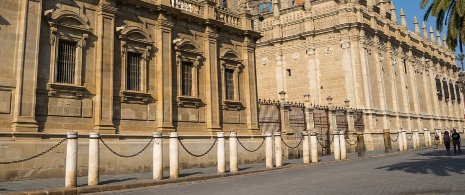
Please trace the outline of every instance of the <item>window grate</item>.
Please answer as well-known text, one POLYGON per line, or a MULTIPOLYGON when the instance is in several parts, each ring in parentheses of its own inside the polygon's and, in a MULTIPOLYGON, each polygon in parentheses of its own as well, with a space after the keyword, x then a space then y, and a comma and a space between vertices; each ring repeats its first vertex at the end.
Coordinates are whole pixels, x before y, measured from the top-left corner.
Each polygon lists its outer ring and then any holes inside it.
POLYGON ((182 84, 182 95, 187 96, 192 96, 192 75, 193 63, 191 62, 182 62, 182 84))
POLYGON ((225 76, 226 98, 228 100, 234 100, 234 77, 233 79, 234 74, 234 70, 228 69, 227 68, 225 72, 225 76))
POLYGON ((451 99, 453 100, 457 99, 455 97, 455 92, 454 87, 452 83, 449 83, 449 88, 451 99))
POLYGON ((74 84, 75 77, 76 55, 76 50, 77 44, 76 42, 61 40, 59 42, 58 51, 58 55, 56 73, 56 82, 61 83, 65 83, 74 84))
POLYGON ((141 54, 137 53, 128 53, 127 62, 127 70, 126 75, 127 77, 126 82, 127 80, 126 86, 127 90, 129 90, 140 91, 141 71, 141 58, 142 58, 141 54))
POLYGON ((436 87, 438 98, 439 99, 441 100, 442 98, 442 93, 441 82, 439 78, 435 78, 436 83, 436 87))
POLYGON ((461 98, 460 89, 459 89, 457 84, 455 84, 455 86, 457 98, 458 103, 462 102, 461 101, 461 98))
POLYGON ((443 88, 445 100, 448 101, 449 99, 449 94, 448 85, 446 81, 444 79, 442 83, 443 84, 443 88))

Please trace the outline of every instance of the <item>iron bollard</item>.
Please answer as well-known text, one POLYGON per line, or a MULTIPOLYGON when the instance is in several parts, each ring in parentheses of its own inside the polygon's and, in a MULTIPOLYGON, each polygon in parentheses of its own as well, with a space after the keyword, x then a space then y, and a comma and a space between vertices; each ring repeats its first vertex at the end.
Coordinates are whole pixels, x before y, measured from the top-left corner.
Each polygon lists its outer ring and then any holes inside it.
POLYGON ((383 135, 384 139, 385 151, 383 152, 387 153, 391 153, 392 152, 391 139, 390 135, 390 131, 389 129, 384 129, 383 131, 383 135))
POLYGON ((76 132, 68 132, 67 135, 67 143, 66 162, 65 183, 65 187, 67 188, 71 188, 76 187, 77 181, 77 165, 78 145, 78 133, 76 132))
POLYGON ((364 141, 363 132, 359 131, 357 131, 357 143, 358 157, 363 157, 367 156, 365 154, 365 146, 364 141))
POLYGON ((225 143, 224 132, 217 132, 218 145, 217 146, 217 159, 218 173, 224 173, 226 172, 226 168, 225 151, 225 143))
POLYGON ((238 158, 237 141, 237 133, 235 132, 230 132, 229 145, 230 143, 229 149, 230 147, 230 172, 238 172, 238 158))
POLYGON ((179 151, 178 140, 178 136, 177 132, 170 132, 170 174, 170 178, 179 178, 179 151))
POLYGON ((153 180, 162 180, 163 178, 163 145, 162 132, 154 132, 153 135, 154 142, 153 143, 153 180))
POLYGON ((91 132, 89 136, 89 155, 88 176, 88 185, 98 185, 99 183, 99 133, 97 132, 91 132))

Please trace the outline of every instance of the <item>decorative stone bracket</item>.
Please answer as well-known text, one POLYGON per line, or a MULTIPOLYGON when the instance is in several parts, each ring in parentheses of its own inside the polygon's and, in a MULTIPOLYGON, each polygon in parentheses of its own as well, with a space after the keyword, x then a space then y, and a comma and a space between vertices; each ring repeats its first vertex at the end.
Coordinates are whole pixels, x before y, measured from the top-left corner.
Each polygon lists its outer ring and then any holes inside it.
POLYGON ((79 86, 66 84, 58 83, 49 83, 47 84, 49 89, 48 94, 49 97, 55 96, 69 98, 75 99, 80 98, 82 97, 84 92, 87 89, 83 86, 79 86))
POLYGON ((148 103, 151 96, 150 94, 136 91, 120 91, 121 102, 132 103, 137 103, 146 104, 148 103))
POLYGON ((242 110, 246 108, 242 103, 238 101, 224 100, 223 99, 223 104, 222 106, 223 110, 232 110, 237 111, 242 110))

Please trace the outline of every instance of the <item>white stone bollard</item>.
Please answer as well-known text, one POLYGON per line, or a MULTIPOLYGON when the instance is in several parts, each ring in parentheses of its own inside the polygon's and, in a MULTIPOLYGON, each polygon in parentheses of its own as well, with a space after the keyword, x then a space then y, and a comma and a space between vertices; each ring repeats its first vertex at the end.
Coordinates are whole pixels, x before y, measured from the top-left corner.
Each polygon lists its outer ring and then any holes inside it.
POLYGON ((275 159, 276 165, 276 167, 279 168, 283 166, 283 160, 282 147, 281 138, 281 134, 280 132, 276 132, 277 133, 274 133, 275 151, 275 155, 276 161, 275 159))
POLYGON ((426 128, 427 132, 426 133, 428 146, 431 147, 432 145, 431 133, 430 130, 426 128))
POLYGON ((225 147, 225 143, 224 132, 217 132, 218 145, 217 146, 217 159, 218 173, 225 173, 226 171, 226 166, 225 147))
POLYGON ((417 149, 417 143, 416 130, 412 130, 411 133, 412 144, 414 149, 417 149))
POLYGON ((163 178, 163 145, 162 132, 154 132, 153 135, 153 180, 162 180, 163 178))
POLYGON ((399 146, 399 151, 402 153, 404 151, 404 147, 403 144, 404 144, 402 131, 400 128, 398 131, 398 135, 397 139, 399 146))
POLYGON ((440 130, 438 127, 437 132, 439 136, 439 140, 441 146, 443 143, 443 136, 441 132, 441 128, 440 130))
POLYGON ((404 129, 402 129, 403 144, 403 147, 404 151, 408 150, 408 140, 406 134, 406 130, 404 129))
POLYGON ((98 185, 99 183, 99 133, 97 132, 92 132, 90 133, 89 134, 89 155, 88 176, 88 184, 89 186, 94 185, 98 185))
POLYGON ((302 133, 303 139, 303 163, 306 164, 310 163, 310 155, 309 140, 308 133, 307 131, 303 131, 302 133))
POLYGON ((340 160, 341 156, 339 136, 339 131, 333 131, 333 151, 335 160, 340 160))
POLYGON ((67 188, 71 188, 76 187, 77 181, 77 166, 78 146, 78 133, 76 132, 68 132, 67 135, 67 144, 66 159, 65 180, 65 187, 67 188))
POLYGON ((179 178, 179 154, 178 137, 178 133, 176 132, 170 132, 170 155, 170 178, 179 178))
POLYGON ((341 159, 346 159, 347 157, 346 142, 345 138, 344 131, 339 131, 339 135, 340 147, 341 155, 341 159))
POLYGON ((238 172, 238 157, 237 140, 237 133, 235 132, 230 132, 229 144, 230 154, 230 172, 238 172))
POLYGON ((313 131, 310 134, 310 141, 311 157, 311 162, 313 163, 317 163, 318 161, 317 138, 317 133, 313 131))
POLYGON ((272 134, 268 132, 265 133, 266 155, 266 168, 273 168, 273 141, 272 134))
POLYGON ((419 132, 417 129, 415 133, 417 140, 416 138, 417 148, 420 148, 421 147, 420 144, 421 141, 420 140, 419 132))

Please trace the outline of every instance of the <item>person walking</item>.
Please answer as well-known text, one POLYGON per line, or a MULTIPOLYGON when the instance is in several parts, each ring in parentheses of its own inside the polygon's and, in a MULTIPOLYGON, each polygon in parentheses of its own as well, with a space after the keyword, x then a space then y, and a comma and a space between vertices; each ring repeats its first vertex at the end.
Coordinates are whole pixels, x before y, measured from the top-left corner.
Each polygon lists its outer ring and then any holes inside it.
POLYGON ((452 135, 451 135, 453 143, 454 148, 454 152, 457 153, 457 151, 456 147, 458 146, 458 153, 461 153, 460 144, 460 134, 458 133, 457 132, 455 128, 454 127, 453 131, 452 135))
POLYGON ((436 132, 434 137, 435 139, 435 141, 437 149, 439 149, 440 142, 440 138, 438 133, 436 132))
POLYGON ((447 154, 450 154, 450 143, 451 139, 449 135, 449 132, 447 131, 445 131, 443 139, 444 144, 446 148, 447 154))

